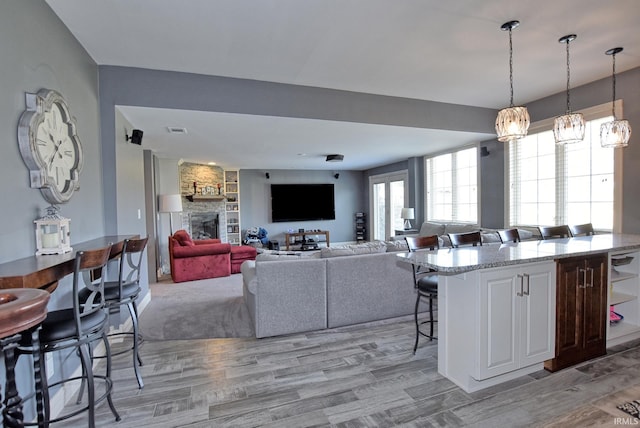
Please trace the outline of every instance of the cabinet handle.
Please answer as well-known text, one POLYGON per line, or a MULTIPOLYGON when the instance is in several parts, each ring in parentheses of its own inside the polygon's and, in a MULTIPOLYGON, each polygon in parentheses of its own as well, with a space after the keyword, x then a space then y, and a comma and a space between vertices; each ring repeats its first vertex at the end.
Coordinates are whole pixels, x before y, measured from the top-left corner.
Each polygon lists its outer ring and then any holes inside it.
POLYGON ((579 288, 587 288, 586 279, 587 270, 585 269, 580 269, 582 268, 578 269, 579 272, 579 276, 581 273, 583 278, 583 282, 581 285, 579 282, 578 287, 579 288))
POLYGON ((526 278, 526 290, 523 294, 527 296, 531 295, 530 294, 530 275, 528 274, 523 274, 523 277, 526 278))
POLYGON ((589 272, 590 270, 591 280, 589 286, 589 287, 593 288, 594 286, 594 269, 592 268, 588 268, 589 272))
POLYGON ((520 281, 520 291, 516 293, 518 297, 522 297, 524 293, 523 292, 523 280, 524 276, 521 274, 517 274, 517 277, 520 281))

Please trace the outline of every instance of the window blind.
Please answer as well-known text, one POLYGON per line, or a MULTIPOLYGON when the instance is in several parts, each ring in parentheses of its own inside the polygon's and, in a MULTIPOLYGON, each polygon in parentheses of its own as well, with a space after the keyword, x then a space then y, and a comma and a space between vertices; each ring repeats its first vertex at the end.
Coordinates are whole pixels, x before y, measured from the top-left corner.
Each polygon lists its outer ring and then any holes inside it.
POLYGON ((614 175, 615 171, 614 150, 600 147, 599 136, 601 124, 612 119, 609 103, 582 111, 586 121, 585 139, 581 142, 564 145, 555 144, 551 128, 553 119, 543 121, 532 125, 528 136, 518 141, 510 142, 508 148, 509 226, 530 226, 592 223, 595 229, 612 231, 614 219, 614 175))
POLYGON ((433 221, 451 221, 477 223, 478 217, 478 190, 477 147, 473 147, 425 159, 425 193, 427 219, 433 221))

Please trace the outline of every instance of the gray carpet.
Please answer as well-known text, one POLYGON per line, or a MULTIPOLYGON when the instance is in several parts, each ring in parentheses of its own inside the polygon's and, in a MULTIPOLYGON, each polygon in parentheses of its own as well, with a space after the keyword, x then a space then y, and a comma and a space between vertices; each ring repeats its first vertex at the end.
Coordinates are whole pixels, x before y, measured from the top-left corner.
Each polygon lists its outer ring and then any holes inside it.
POLYGON ((164 282, 150 284, 151 294, 151 301, 140 316, 140 330, 144 340, 206 339, 211 338, 243 338, 255 336, 250 316, 242 295, 242 277, 239 273, 228 277, 178 283, 164 282))

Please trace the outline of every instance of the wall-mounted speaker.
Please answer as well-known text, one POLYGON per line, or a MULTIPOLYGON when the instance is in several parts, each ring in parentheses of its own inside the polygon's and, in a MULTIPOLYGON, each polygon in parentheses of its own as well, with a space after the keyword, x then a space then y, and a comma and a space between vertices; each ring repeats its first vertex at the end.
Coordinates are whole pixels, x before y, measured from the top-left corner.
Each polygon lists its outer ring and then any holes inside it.
POLYGON ((126 134, 125 133, 126 139, 126 141, 132 141, 130 142, 137 145, 141 145, 142 141, 143 133, 143 131, 138 129, 134 129, 133 128, 131 137, 130 137, 126 134))

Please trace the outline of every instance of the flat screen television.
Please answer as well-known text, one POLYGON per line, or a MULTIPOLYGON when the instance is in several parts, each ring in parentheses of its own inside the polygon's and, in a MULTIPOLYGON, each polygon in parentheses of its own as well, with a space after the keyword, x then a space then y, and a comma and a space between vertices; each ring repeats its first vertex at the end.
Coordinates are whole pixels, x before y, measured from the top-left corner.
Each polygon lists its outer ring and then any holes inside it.
POLYGON ((301 221, 324 220, 335 220, 335 214, 334 189, 334 184, 271 184, 271 196, 272 222, 286 222, 301 221))

